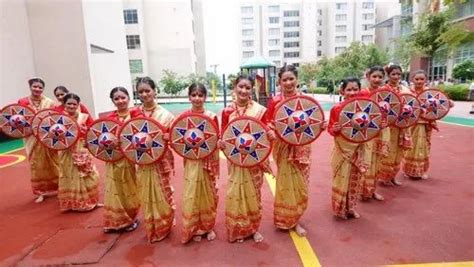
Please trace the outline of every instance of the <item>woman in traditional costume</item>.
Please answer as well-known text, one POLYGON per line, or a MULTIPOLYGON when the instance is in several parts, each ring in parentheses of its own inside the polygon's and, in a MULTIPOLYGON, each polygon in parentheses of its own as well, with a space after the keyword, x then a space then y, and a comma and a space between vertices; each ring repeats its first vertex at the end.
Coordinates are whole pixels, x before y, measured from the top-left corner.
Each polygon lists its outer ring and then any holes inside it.
MULTIPOLYGON (((29 135, 31 136, 24 138, 25 151, 30 164, 31 180, 33 194, 37 196, 35 202, 39 203, 44 201, 45 197, 57 195, 59 172, 59 161, 57 151, 51 150, 41 145, 33 135, 29 135)), ((46 83, 40 78, 33 78, 28 81, 31 93, 31 95, 23 98, 18 101, 18 104, 31 108, 36 113, 41 110, 54 107, 54 101, 42 94, 46 83)))

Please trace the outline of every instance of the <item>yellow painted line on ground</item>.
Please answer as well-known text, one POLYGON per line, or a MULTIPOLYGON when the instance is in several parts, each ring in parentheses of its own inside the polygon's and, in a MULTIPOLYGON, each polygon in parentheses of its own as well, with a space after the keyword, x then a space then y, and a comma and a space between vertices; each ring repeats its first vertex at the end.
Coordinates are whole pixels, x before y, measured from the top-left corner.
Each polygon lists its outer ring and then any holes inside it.
POLYGON ((0 155, 5 155, 11 153, 20 151, 24 149, 24 147, 20 147, 22 148, 19 148, 12 150, 6 152, 0 153, 0 155))
MULTIPOLYGON (((8 163, 4 165, 0 165, 0 170, 1 168, 5 168, 7 167, 21 162, 25 160, 26 157, 21 155, 9 155, 7 156, 12 156, 18 158, 15 161, 8 163)), ((2 156, 1 154, 0 157, 2 156)))
MULTIPOLYGON (((303 264, 303 266, 308 267, 317 267, 321 266, 321 265, 311 245, 306 237, 301 237, 292 229, 289 233, 295 246, 303 264)), ((273 176, 269 174, 265 174, 265 177, 268 184, 274 197, 276 186, 276 182, 273 176)))
POLYGON ((465 262, 448 262, 432 263, 412 264, 389 265, 385 265, 387 266, 394 267, 461 267, 474 266, 474 261, 467 261, 465 262))

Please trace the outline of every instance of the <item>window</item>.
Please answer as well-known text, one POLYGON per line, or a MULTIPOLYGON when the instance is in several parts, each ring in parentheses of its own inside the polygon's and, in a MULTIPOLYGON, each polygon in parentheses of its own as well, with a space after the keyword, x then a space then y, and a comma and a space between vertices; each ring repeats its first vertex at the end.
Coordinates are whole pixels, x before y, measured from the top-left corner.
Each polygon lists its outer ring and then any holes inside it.
POLYGON ((318 30, 318 36, 322 36, 322 31, 320 30, 318 30))
POLYGON ((471 1, 457 1, 457 3, 455 5, 456 9, 454 17, 454 19, 466 17, 472 15, 474 15, 474 1, 470 0, 471 1))
POLYGON ((132 73, 143 73, 143 64, 141 59, 136 59, 132 60, 129 60, 129 65, 131 74, 132 73))
POLYGON ((286 48, 295 47, 299 47, 299 42, 284 42, 284 47, 286 48))
POLYGON ((280 33, 280 29, 278 28, 270 28, 269 31, 269 35, 279 35, 280 33))
POLYGON ((280 67, 281 65, 281 61, 273 61, 273 63, 277 66, 275 67, 280 67))
POLYGON ((280 55, 280 50, 269 50, 269 56, 272 57, 279 57, 280 55))
POLYGON ((245 40, 242 42, 242 46, 245 47, 252 47, 254 45, 254 41, 252 40, 245 40))
POLYGON ((363 19, 366 20, 372 20, 374 18, 374 14, 373 13, 369 13, 367 14, 363 14, 363 19))
POLYGON ((242 35, 245 36, 252 36, 253 34, 253 29, 245 29, 243 30, 242 31, 242 35))
POLYGON ((322 20, 320 18, 318 21, 318 26, 322 26, 322 20))
POLYGON ((252 51, 244 51, 243 54, 243 58, 249 58, 254 56, 254 52, 252 51))
POLYGON ((347 26, 345 25, 336 25, 336 32, 345 32, 347 30, 347 26))
POLYGON ((373 41, 373 36, 371 35, 362 35, 362 41, 365 42, 369 42, 373 41))
POLYGON ((347 15, 345 14, 337 14, 336 17, 336 21, 346 21, 347 19, 347 15))
POLYGON ((299 27, 299 21, 285 21, 284 23, 284 27, 299 27))
POLYGON ((241 7, 241 13, 246 14, 253 13, 253 7, 251 6, 243 6, 245 7, 241 7))
POLYGON ((128 9, 123 11, 124 16, 124 20, 125 24, 137 24, 138 22, 137 10, 135 9, 128 9))
POLYGON ((318 46, 322 46, 322 41, 320 40, 317 41, 318 46))
POLYGON ((346 47, 335 47, 335 53, 341 53, 345 51, 346 47))
POLYGON ((253 18, 242 18, 242 24, 244 25, 253 24, 254 20, 253 22, 253 18))
POLYGON ((272 24, 279 23, 279 17, 269 17, 269 23, 272 24))
POLYGON ((347 36, 336 36, 335 40, 337 41, 335 42, 346 42, 347 40, 347 36))
POLYGON ((317 56, 322 56, 322 51, 321 50, 317 50, 317 56))
POLYGON ((126 38, 127 44, 127 48, 130 49, 140 49, 140 39, 139 35, 127 35, 126 38))
POLYGON ((268 41, 268 45, 271 46, 276 46, 280 44, 280 40, 278 39, 269 39, 268 41))
POLYGON ((284 37, 286 38, 295 37, 299 37, 299 31, 293 31, 291 32, 284 32, 284 37))
POLYGON ((336 9, 339 10, 346 10, 347 8, 347 3, 336 3, 336 9))
POLYGON ((292 65, 296 66, 294 67, 299 67, 301 65, 298 63, 292 63, 292 65))
POLYGON ((365 9, 372 9, 374 7, 374 3, 372 2, 363 2, 362 4, 362 8, 365 9))
POLYGON ((318 15, 322 15, 322 9, 318 9, 317 11, 318 15))
POLYGON ((299 52, 285 52, 284 54, 284 58, 292 58, 299 57, 299 52))
POLYGON ((371 29, 373 25, 374 24, 363 24, 362 26, 363 30, 371 30, 371 29))
POLYGON ((279 12, 279 6, 277 5, 271 5, 273 6, 268 6, 268 11, 271 12, 279 12))
POLYGON ((474 42, 469 42, 459 46, 459 47, 455 53, 454 58, 455 64, 457 64, 461 63, 466 60, 474 60, 474 42))
POLYGON ((298 17, 299 15, 299 10, 293 10, 289 11, 284 11, 284 17, 298 17))

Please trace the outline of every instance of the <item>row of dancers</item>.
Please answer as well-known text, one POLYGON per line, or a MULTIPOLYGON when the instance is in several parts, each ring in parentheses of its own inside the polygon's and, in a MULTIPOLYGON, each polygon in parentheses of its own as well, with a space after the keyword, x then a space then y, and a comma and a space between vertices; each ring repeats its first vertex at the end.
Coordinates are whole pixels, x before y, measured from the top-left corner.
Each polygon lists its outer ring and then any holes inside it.
MULTIPOLYGON (((287 98, 301 94, 298 89, 298 71, 293 65, 285 65, 278 72, 280 93, 270 100, 266 108, 251 99, 254 81, 251 77, 243 74, 236 78, 233 85, 234 100, 222 111, 220 129, 224 129, 231 120, 243 116, 254 117, 269 126, 268 137, 273 140, 272 155, 277 170, 273 173, 269 159, 251 168, 244 168, 228 162, 228 177, 225 198, 225 222, 228 242, 242 242, 249 237, 260 243, 264 238, 258 231, 262 216, 261 191, 265 172, 273 175, 276 180, 273 220, 276 228, 286 230, 295 230, 298 235, 305 236, 306 231, 299 222, 308 205, 308 186, 311 162, 311 144, 300 146, 290 145, 275 137, 273 120, 276 106, 287 98)), ((331 166, 333 172, 332 203, 334 215, 343 219, 361 217, 355 208, 359 198, 383 200, 383 196, 376 192, 377 180, 393 185, 401 184, 395 179, 403 159, 404 174, 414 178, 426 179, 429 162, 431 129, 436 129, 436 124, 420 119, 417 124, 409 129, 399 129, 391 126, 383 129, 378 137, 366 143, 351 143, 340 136, 341 127, 336 116, 344 103, 338 103, 331 110, 328 131, 334 138, 331 166)), ((62 102, 58 105, 43 94, 45 82, 37 77, 29 80, 31 95, 19 100, 19 104, 27 106, 37 111, 51 107, 74 118, 80 126, 82 135, 74 146, 59 153, 41 146, 33 136, 25 138, 25 148, 29 159, 33 192, 37 197, 35 202, 42 202, 45 197, 57 195, 61 211, 89 211, 99 207, 99 176, 90 154, 84 146, 84 133, 93 120, 78 96, 63 87, 57 87, 54 91, 55 96, 62 102)), ((127 232, 135 230, 139 223, 137 216, 141 206, 147 238, 150 243, 162 240, 169 234, 175 222, 175 203, 170 179, 174 175, 175 163, 172 152, 168 150, 158 162, 148 165, 136 165, 125 159, 106 163, 104 205, 104 232, 127 232)), ((204 237, 211 241, 217 236, 214 231, 218 201, 219 151, 215 151, 211 156, 201 160, 184 160, 184 184, 182 202, 182 242, 199 241, 204 237)), ((150 77, 137 78, 135 88, 142 103, 139 107, 129 108, 130 99, 128 91, 122 87, 113 88, 109 95, 117 109, 106 116, 123 123, 129 119, 142 116, 153 118, 168 129, 175 118, 173 114, 155 102, 157 87, 150 77)), ((414 86, 411 90, 400 85, 401 70, 400 66, 390 66, 386 71, 380 67, 373 67, 367 73, 369 87, 362 89, 359 79, 353 78, 345 79, 339 90, 346 100, 356 97, 366 97, 372 91, 384 87, 399 93, 407 92, 418 93, 425 89, 426 75, 420 71, 414 75, 414 86), (381 85, 386 73, 389 79, 387 84, 381 85)), ((190 113, 203 113, 218 123, 218 116, 204 107, 207 91, 204 85, 195 83, 188 87, 188 94, 191 104, 190 113)), ((224 143, 219 140, 218 147, 223 149, 224 143)), ((169 134, 165 134, 164 139, 169 140, 169 134)))

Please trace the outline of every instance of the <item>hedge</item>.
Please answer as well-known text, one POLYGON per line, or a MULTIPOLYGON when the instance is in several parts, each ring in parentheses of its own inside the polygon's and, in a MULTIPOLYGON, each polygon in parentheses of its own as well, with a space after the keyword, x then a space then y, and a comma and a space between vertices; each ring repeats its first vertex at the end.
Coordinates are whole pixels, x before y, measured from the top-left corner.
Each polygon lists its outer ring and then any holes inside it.
POLYGON ((463 101, 468 100, 469 90, 469 85, 467 84, 457 84, 455 85, 442 85, 441 84, 440 89, 446 93, 451 100, 455 100, 459 101, 459 100, 463 101))
POLYGON ((311 87, 310 86, 308 94, 309 93, 314 94, 329 94, 329 91, 328 93, 327 88, 323 87, 311 87))

